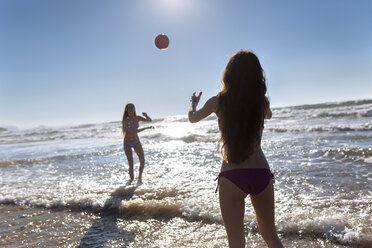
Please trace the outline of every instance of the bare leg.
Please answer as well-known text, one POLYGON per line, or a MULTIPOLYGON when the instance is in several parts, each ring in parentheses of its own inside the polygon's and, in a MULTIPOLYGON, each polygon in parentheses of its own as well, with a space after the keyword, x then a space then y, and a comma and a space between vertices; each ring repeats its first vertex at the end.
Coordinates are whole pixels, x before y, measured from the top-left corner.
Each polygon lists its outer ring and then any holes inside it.
POLYGON ((284 248, 277 234, 275 226, 274 200, 274 193, 272 181, 271 181, 265 190, 264 190, 257 195, 251 197, 251 201, 255 211, 258 224, 259 230, 263 238, 267 244, 269 248, 284 248))
POLYGON ((130 146, 126 145, 124 145, 124 150, 128 161, 129 169, 130 180, 133 181, 134 177, 133 168, 133 161, 132 150, 130 146))
POLYGON ((219 195, 221 212, 227 234, 228 238, 229 248, 245 248, 244 220, 244 216, 245 200, 246 194, 230 181, 224 177, 220 177, 219 188, 219 195))
POLYGON ((141 182, 142 178, 142 175, 144 168, 145 161, 144 156, 144 152, 142 146, 140 142, 138 142, 134 148, 135 151, 138 156, 140 163, 139 172, 139 176, 138 178, 141 182))

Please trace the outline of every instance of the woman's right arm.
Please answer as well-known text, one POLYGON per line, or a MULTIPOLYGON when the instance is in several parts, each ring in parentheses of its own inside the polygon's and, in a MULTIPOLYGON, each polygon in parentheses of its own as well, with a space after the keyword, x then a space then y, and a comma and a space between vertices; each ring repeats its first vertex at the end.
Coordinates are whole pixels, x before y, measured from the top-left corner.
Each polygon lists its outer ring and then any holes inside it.
POLYGON ((154 129, 154 127, 152 126, 148 126, 150 127, 146 127, 137 129, 137 133, 138 133, 147 129, 154 129))
POLYGON ((189 120, 192 124, 193 123, 197 122, 205 118, 214 112, 215 114, 217 107, 217 96, 213 96, 215 97, 212 97, 205 103, 203 107, 198 110, 196 110, 196 106, 192 106, 189 111, 188 114, 189 120))

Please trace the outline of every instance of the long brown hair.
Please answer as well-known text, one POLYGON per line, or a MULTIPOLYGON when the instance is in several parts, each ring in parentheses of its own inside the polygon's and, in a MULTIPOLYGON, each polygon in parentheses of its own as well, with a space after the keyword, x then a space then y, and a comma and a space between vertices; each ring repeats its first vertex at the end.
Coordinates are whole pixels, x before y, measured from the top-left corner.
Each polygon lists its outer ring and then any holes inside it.
POLYGON ((133 106, 134 110, 134 116, 136 116, 136 113, 135 108, 133 103, 128 103, 125 107, 122 119, 122 125, 121 127, 122 131, 122 135, 125 136, 124 126, 124 122, 126 118, 127 118, 129 114, 128 111, 128 107, 133 106))
POLYGON ((230 59, 226 66, 223 76, 223 88, 218 97, 218 112, 222 122, 221 129, 221 134, 218 145, 219 150, 223 156, 224 160, 229 162, 236 163, 242 162, 248 158, 253 152, 256 146, 260 143, 264 117, 268 102, 265 97, 266 91, 266 81, 262 67, 256 55, 249 51, 242 50, 234 54, 230 59))

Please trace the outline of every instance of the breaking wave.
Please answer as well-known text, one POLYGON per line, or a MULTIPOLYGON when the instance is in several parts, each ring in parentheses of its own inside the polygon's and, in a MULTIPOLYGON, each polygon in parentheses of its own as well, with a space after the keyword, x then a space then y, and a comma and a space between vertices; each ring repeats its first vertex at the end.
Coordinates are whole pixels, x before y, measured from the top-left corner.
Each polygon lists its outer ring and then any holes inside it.
MULTIPOLYGON (((210 224, 217 224, 224 225, 220 215, 214 215, 211 213, 202 213, 195 209, 185 206, 180 202, 172 202, 158 199, 144 200, 139 199, 131 200, 122 198, 131 197, 132 193, 130 190, 124 192, 118 193, 113 197, 106 201, 104 205, 101 205, 88 198, 78 200, 60 201, 48 201, 27 199, 5 198, 0 199, 0 204, 22 205, 57 210, 84 211, 102 215, 117 215, 123 218, 139 219, 139 220, 151 218, 168 220, 177 217, 182 218, 189 222, 198 221, 210 224)), ((325 239, 333 243, 348 245, 354 245, 364 247, 370 247, 372 244, 372 238, 352 228, 346 220, 341 220, 330 217, 315 217, 312 219, 299 220, 296 222, 290 222, 284 223, 278 225, 278 232, 283 236, 296 236, 325 239)), ((245 227, 249 232, 257 234, 258 230, 257 225, 255 220, 245 220, 245 227)))
POLYGON ((366 123, 368 124, 363 124, 358 126, 338 125, 320 126, 322 125, 314 126, 305 126, 281 127, 265 127, 265 131, 271 132, 284 133, 288 132, 289 133, 294 133, 315 132, 358 132, 356 131, 363 132, 367 132, 372 131, 372 123, 366 123))

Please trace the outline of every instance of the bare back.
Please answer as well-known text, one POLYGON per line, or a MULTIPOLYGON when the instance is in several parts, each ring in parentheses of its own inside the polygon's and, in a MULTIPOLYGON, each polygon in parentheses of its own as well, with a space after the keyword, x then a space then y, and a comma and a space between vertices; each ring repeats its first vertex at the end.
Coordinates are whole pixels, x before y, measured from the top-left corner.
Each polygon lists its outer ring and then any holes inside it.
MULTIPOLYGON (((240 163, 229 163, 223 160, 221 171, 225 171, 240 168, 264 168, 269 169, 269 166, 260 146, 258 145, 254 152, 244 161, 240 163)), ((205 118, 214 112, 222 124, 223 120, 221 114, 217 111, 218 103, 218 96, 213 96, 205 103, 203 107, 198 110, 193 112, 189 112, 189 118, 190 122, 197 122, 205 118)), ((266 111, 265 119, 270 119, 272 114, 270 109, 268 105, 268 109, 266 111)))

